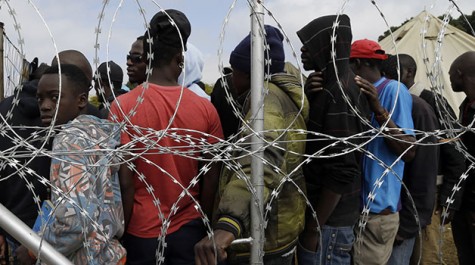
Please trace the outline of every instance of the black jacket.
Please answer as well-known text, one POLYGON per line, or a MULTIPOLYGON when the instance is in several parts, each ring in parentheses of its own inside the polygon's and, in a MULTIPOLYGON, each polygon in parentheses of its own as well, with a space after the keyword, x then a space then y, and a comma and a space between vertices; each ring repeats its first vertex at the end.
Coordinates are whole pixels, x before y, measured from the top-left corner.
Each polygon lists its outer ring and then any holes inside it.
MULTIPOLYGON (((465 210, 475 211, 475 170, 471 170, 468 177, 465 182, 465 188, 463 192, 463 196, 461 208, 465 210)), ((471 123, 475 116, 475 102, 469 102, 467 98, 463 102, 460 107, 460 111, 461 123, 463 126, 467 126, 471 123)), ((475 157, 475 134, 470 128, 469 131, 465 132, 461 137, 464 145, 469 154, 473 157, 475 157)), ((472 163, 470 159, 466 159, 466 165, 468 166, 472 163)))
MULTIPOLYGON (((438 204, 447 208, 447 199, 451 197, 453 186, 458 183, 460 176, 466 171, 465 160, 463 154, 456 150, 454 143, 447 143, 440 146, 439 174, 443 176, 443 182, 440 187, 439 193, 438 204)), ((436 102, 436 98, 433 92, 424 89, 420 95, 420 97, 428 103, 433 109, 438 120, 439 121, 448 120, 440 110, 440 106, 445 106, 448 113, 452 119, 456 119, 455 113, 448 103, 446 99, 442 97, 442 101, 438 105, 436 102)), ((453 198, 453 203, 449 204, 449 209, 458 210, 461 204, 462 192, 456 192, 453 198)), ((439 126, 443 130, 450 130, 449 126, 443 123, 439 126)), ((458 129, 457 125, 455 122, 451 125, 458 129)))
MULTIPOLYGON (((27 147, 21 143, 25 140, 36 148, 41 147, 45 138, 39 137, 32 139, 32 133, 39 130, 29 127, 32 126, 41 126, 41 121, 36 96, 37 80, 24 83, 21 92, 17 92, 19 101, 17 106, 13 106, 15 99, 15 95, 7 98, 0 102, 0 113, 10 126, 15 126, 12 131, 1 119, 0 122, 3 128, 0 134, 0 150, 7 159, 0 158, 0 202, 24 222, 32 228, 37 216, 38 208, 33 199, 35 194, 42 201, 47 197, 48 193, 47 187, 39 182, 38 177, 27 173, 27 169, 31 169, 39 175, 49 180, 50 160, 47 156, 39 155, 32 159, 31 153, 35 150, 27 147), (16 159, 18 162, 18 169, 8 164, 11 159, 16 159), (25 178, 32 184, 33 190, 28 190, 25 178), (19 177, 23 172, 25 179, 19 177), (15 136, 16 133, 20 137, 15 136)), ((4 231, 0 229, 2 235, 4 231)))
POLYGON ((434 112, 430 105, 420 98, 412 94, 413 104, 412 115, 418 143, 421 143, 417 147, 415 156, 413 160, 405 164, 403 182, 407 190, 403 188, 401 191, 401 200, 402 208, 399 213, 400 219, 398 234, 402 237, 407 239, 416 236, 419 229, 419 226, 415 218, 415 205, 420 222, 420 226, 423 228, 430 224, 435 201, 436 191, 437 166, 439 159, 439 146, 434 144, 438 140, 433 136, 428 137, 422 132, 433 132, 439 129, 439 125, 434 112), (414 204, 412 204, 411 197, 412 197, 414 204))
POLYGON ((336 72, 333 64, 331 39, 333 34, 333 26, 336 16, 326 16, 318 18, 297 32, 298 36, 307 49, 317 69, 323 73, 324 82, 323 89, 308 97, 310 108, 309 122, 307 124, 307 130, 318 134, 309 133, 306 148, 306 153, 316 157, 303 167, 307 186, 308 197, 312 205, 319 201, 322 188, 328 189, 335 193, 343 195, 325 224, 337 227, 354 225, 359 218, 360 206, 361 172, 361 153, 357 151, 348 152, 348 150, 355 150, 355 145, 361 144, 361 136, 349 140, 353 145, 335 141, 329 137, 345 138, 359 133, 366 130, 358 116, 368 117, 369 110, 366 98, 362 95, 354 80, 354 76, 349 66, 349 59, 352 36, 349 16, 342 15, 337 29, 335 46, 336 56, 336 72), (342 83, 341 89, 337 80, 342 83), (354 107, 357 111, 353 110, 350 106, 354 107))

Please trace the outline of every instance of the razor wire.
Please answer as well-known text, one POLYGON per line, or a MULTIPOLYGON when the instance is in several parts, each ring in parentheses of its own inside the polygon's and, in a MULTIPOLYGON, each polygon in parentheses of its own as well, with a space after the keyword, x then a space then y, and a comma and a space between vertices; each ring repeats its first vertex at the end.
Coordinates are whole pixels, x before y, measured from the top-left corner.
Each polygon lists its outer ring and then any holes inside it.
MULTIPOLYGON (((99 151, 92 145, 79 153, 72 152, 67 155, 83 155, 87 157, 98 154, 104 156, 110 166, 127 165, 147 188, 157 209, 157 218, 162 223, 161 234, 158 238, 157 263, 163 264, 166 245, 165 237, 174 216, 179 209, 181 201, 189 199, 199 213, 206 228, 208 237, 213 238, 211 218, 205 214, 198 201, 190 192, 214 163, 223 163, 224 167, 235 172, 236 176, 245 183, 251 194, 253 203, 257 203, 257 196, 248 175, 239 163, 239 158, 254 157, 258 154, 249 150, 250 139, 255 134, 266 144, 258 151, 264 151, 269 148, 275 148, 283 152, 289 152, 280 145, 285 144, 284 134, 289 132, 305 135, 315 135, 318 139, 313 141, 324 141, 331 140, 336 143, 341 143, 348 147, 342 153, 336 154, 324 154, 333 144, 310 155, 293 153, 301 157, 301 163, 294 171, 286 173, 278 166, 261 156, 262 163, 278 173, 281 179, 262 210, 263 215, 258 217, 265 230, 272 209, 284 186, 289 185, 296 189, 297 196, 302 196, 310 210, 313 218, 318 222, 316 212, 309 200, 305 191, 294 182, 292 176, 313 159, 334 157, 353 152, 360 152, 377 162, 386 169, 384 174, 380 176, 369 196, 369 203, 363 207, 358 229, 364 230, 371 205, 388 173, 393 172, 392 165, 387 165, 363 148, 367 143, 378 137, 386 136, 387 122, 379 128, 370 128, 364 132, 344 138, 339 138, 305 129, 293 130, 289 127, 263 131, 254 131, 249 124, 249 120, 242 112, 242 105, 232 96, 229 85, 222 74, 221 78, 227 100, 241 124, 237 132, 228 139, 214 139, 215 144, 211 144, 206 139, 215 137, 202 132, 181 128, 173 128, 172 124, 176 114, 179 110, 185 84, 181 84, 182 92, 167 127, 157 131, 132 124, 130 120, 140 109, 144 93, 149 89, 148 80, 152 72, 152 62, 153 52, 148 44, 146 79, 143 93, 137 99, 137 103, 128 113, 122 112, 124 120, 113 134, 124 132, 128 128, 134 133, 129 135, 133 141, 116 149, 104 148, 107 138, 95 143, 100 146, 99 151), (182 191, 171 207, 169 215, 162 214, 160 199, 153 194, 154 187, 147 181, 147 176, 137 170, 133 159, 142 159, 163 174, 165 178, 170 180, 182 191), (170 154, 196 160, 204 163, 189 183, 181 183, 179 179, 145 157, 144 155, 170 154), (183 145, 173 147, 161 145, 161 140, 168 138, 183 145), (263 136, 267 133, 275 133, 280 136, 271 142, 263 136), (352 144, 351 139, 362 139, 363 143, 358 145, 352 144), (208 159, 202 154, 210 154, 214 159, 208 159), (244 132, 250 133, 243 137, 244 132), (127 160, 127 155, 133 158, 127 160)), ((0 176, 0 182, 19 176, 34 195, 34 200, 40 212, 40 200, 28 176, 38 179, 42 184, 49 187, 60 199, 49 218, 53 218, 54 212, 61 203, 68 202, 80 209, 80 214, 91 223, 94 232, 105 238, 106 234, 97 220, 87 214, 86 206, 81 206, 66 192, 62 191, 44 176, 39 175, 26 164, 22 164, 19 159, 28 158, 32 161, 36 157, 48 157, 61 160, 62 153, 56 153, 46 148, 47 143, 53 138, 61 126, 39 127, 17 126, 11 124, 12 112, 8 113, 0 122, 0 135, 16 144, 8 150, 0 150, 0 170, 8 166, 14 168, 15 172, 7 176, 0 176), (35 131, 30 137, 22 138, 17 131, 31 128, 35 131)), ((450 14, 456 5, 455 1, 451 1, 443 20, 443 25, 437 37, 438 46, 434 54, 427 52, 424 35, 430 22, 428 16, 422 32, 422 46, 424 51, 426 72, 431 84, 431 90, 436 92, 437 111, 442 113, 440 123, 450 129, 427 132, 413 129, 415 135, 423 135, 411 148, 423 145, 422 140, 432 136, 442 140, 448 135, 452 139, 456 139, 465 133, 472 133, 473 120, 466 128, 450 117, 441 96, 442 89, 446 89, 440 79, 440 63, 443 55, 440 48, 444 45, 444 34, 450 19, 450 14), (430 64, 430 59, 435 58, 434 63, 430 64)), ((224 68, 223 49, 228 23, 232 22, 231 15, 238 1, 234 0, 230 5, 219 36, 218 56, 219 60, 218 69, 221 74, 224 68)), ((451 204, 456 193, 460 191, 461 185, 475 165, 474 159, 459 141, 435 144, 452 144, 470 160, 470 165, 460 179, 447 203, 451 204)), ((95 51, 94 64, 96 68, 100 62, 99 53, 101 46, 99 38, 103 28, 103 19, 107 16, 106 7, 111 1, 104 1, 98 17, 98 22, 95 32, 95 51)), ((273 14, 270 8, 263 4, 266 15, 275 22, 284 35, 286 44, 291 50, 299 71, 303 72, 294 47, 286 33, 285 28, 273 14)), ((333 26, 332 50, 333 66, 337 73, 335 52, 336 30, 338 26, 338 16, 342 14, 350 1, 345 0, 337 12, 337 18, 333 26)), ((342 83, 338 80, 339 87, 343 93, 344 98, 354 114, 366 125, 371 126, 369 121, 352 104, 344 91, 342 83)), ((145 11, 141 6, 141 1, 136 0, 138 15, 144 22, 144 32, 149 31, 145 11)), ((0 1, 6 5, 16 24, 22 14, 17 14, 9 1, 0 1)), ((397 176, 409 198, 417 220, 417 210, 408 190, 402 180, 402 176, 397 176)), ((262 94, 267 95, 270 72, 268 62, 265 68, 266 80, 262 94)), ((369 1, 377 10, 389 30, 390 27, 376 1, 369 1)), ((109 41, 113 31, 112 22, 107 34, 106 50, 112 45, 109 41)), ((23 38, 19 38, 20 49, 14 49, 22 60, 23 38)), ((115 21, 123 2, 119 2, 111 20, 115 21)), ((87 164, 88 172, 101 166, 94 164, 87 164)), ((157 2, 153 1, 158 11, 165 10, 157 2)), ((18 22, 15 27, 20 37, 21 28, 18 22)), ((17 97, 12 106, 12 110, 19 105, 17 97)), ((100 87, 98 96, 105 95, 104 89, 100 87)), ((40 16, 40 12, 32 2, 28 1, 40 16)), ((15 86, 20 88, 21 81, 15 81, 15 86)), ((360 243, 365 238, 358 238, 354 244, 360 243)), ((298 115, 302 112, 302 107, 295 119, 290 123, 295 123, 298 115)), ((299 75, 299 79, 303 85, 303 75, 299 75)), ((445 208, 443 215, 445 219, 448 213, 445 208)), ((83 233, 89 232, 88 227, 84 227, 83 233)), ((56 113, 52 121, 55 125, 56 113)), ((458 12, 463 15, 462 11, 457 7, 458 12)), ((397 46, 393 37, 393 46, 397 46)), ((183 55, 186 61, 186 55, 183 50, 183 55)), ((108 74, 111 68, 107 65, 108 74)), ((54 36, 50 33, 54 44, 54 36)), ((390 110, 390 118, 394 110, 390 110)), ((106 102, 105 107, 111 108, 106 102)), ((394 163, 401 159, 402 154, 394 163)), ((104 243, 110 243, 106 238, 104 243)), ((46 27, 48 22, 43 20, 46 27)), ((398 63, 398 77, 400 72, 398 63)), ((302 84, 301 91, 305 90, 302 84)), ((246 3, 251 6, 250 1, 246 3)))

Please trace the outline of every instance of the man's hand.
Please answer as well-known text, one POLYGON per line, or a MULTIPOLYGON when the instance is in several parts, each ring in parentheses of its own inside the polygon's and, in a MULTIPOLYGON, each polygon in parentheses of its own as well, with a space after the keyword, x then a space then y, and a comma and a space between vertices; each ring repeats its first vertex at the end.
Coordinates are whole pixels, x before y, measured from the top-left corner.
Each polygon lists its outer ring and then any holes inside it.
MULTIPOLYGON (((195 261, 196 265, 216 265, 216 260, 213 241, 210 238, 206 237, 196 244, 194 248, 195 254, 195 261)), ((216 244, 217 260, 222 261, 226 259, 227 257, 226 249, 230 246, 232 242, 235 238, 233 234, 227 231, 223 230, 214 230, 214 243, 216 244)))
POLYGON ((308 77, 305 84, 304 89, 306 95, 309 96, 310 96, 323 89, 323 76, 322 72, 312 72, 308 77))
POLYGON ((15 254, 17 258, 18 264, 23 265, 29 265, 34 264, 36 260, 31 258, 26 247, 22 246, 21 246, 16 249, 15 254))
POLYGON ((2 235, 0 235, 0 265, 5 265, 7 264, 6 259, 7 244, 4 236, 2 235))
POLYGON ((299 242, 303 248, 309 251, 316 252, 317 252, 319 245, 319 236, 318 231, 317 233, 315 229, 304 229, 304 231, 300 234, 299 238, 299 242))
POLYGON ((451 223, 451 222, 453 218, 453 210, 444 208, 442 206, 438 205, 434 213, 434 214, 439 216, 440 220, 440 224, 443 225, 443 226, 448 224, 451 223), (442 214, 446 209, 448 214, 444 219, 444 216, 442 214))
POLYGON ((360 87, 361 91, 364 93, 368 101, 369 105, 371 109, 375 114, 375 115, 379 115, 385 111, 383 107, 381 105, 379 101, 378 94, 377 90, 372 83, 371 83, 359 76, 356 76, 355 79, 356 84, 360 87))
POLYGON ((403 242, 405 239, 399 235, 397 234, 394 241, 393 245, 396 246, 400 246, 403 242))

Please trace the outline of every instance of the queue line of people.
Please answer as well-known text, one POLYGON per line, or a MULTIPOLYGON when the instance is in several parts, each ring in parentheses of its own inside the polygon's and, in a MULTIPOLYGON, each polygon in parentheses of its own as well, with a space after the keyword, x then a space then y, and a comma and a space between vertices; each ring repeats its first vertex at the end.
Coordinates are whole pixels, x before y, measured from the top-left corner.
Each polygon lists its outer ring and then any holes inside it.
MULTIPOLYGON (((192 27, 184 13, 169 9, 158 13, 150 20, 150 28, 134 42, 127 57, 128 90, 122 87, 123 72, 113 61, 102 63, 94 74, 89 63, 82 53, 70 50, 62 52, 34 81, 31 92, 25 83, 19 99, 38 111, 29 116, 31 126, 59 125, 51 145, 53 157, 38 156, 30 166, 37 174, 28 177, 40 195, 39 201, 51 199, 56 208, 52 221, 40 234, 60 252, 78 264, 249 264, 250 245, 233 243, 234 239, 250 237, 250 204, 254 203, 249 180, 251 169, 250 144, 252 131, 246 124, 252 119, 250 91, 251 37, 247 35, 230 54, 231 72, 217 83, 210 98, 199 86, 203 62, 198 50, 187 42, 192 27), (88 101, 89 85, 93 80, 101 105, 99 112, 88 101), (230 112, 224 101, 238 103, 240 115, 230 112), (235 147, 225 160, 220 159, 229 142, 235 147), (39 175, 51 180, 49 190, 40 180, 39 175), (225 99, 222 88, 229 86, 231 99, 225 99), (208 234, 204 218, 211 220, 212 233, 208 234), (146 48, 149 44, 154 55, 148 62, 146 48), (166 129, 171 128, 174 132, 163 135, 156 133, 166 129), (44 165, 50 163, 52 171, 44 173, 44 165), (94 150, 94 155, 80 152, 84 150, 94 150)), ((471 177, 463 194, 448 204, 449 193, 465 170, 465 159, 452 144, 423 133, 445 129, 433 92, 414 87, 415 66, 408 55, 388 56, 376 42, 365 39, 352 42, 351 24, 348 15, 319 17, 296 32, 303 45, 301 58, 304 69, 311 72, 302 89, 300 78, 285 71, 284 37, 279 29, 266 24, 262 33, 265 38, 265 71, 269 73, 264 101, 264 139, 268 143, 263 152, 264 195, 267 219, 262 223, 265 236, 262 256, 266 264, 417 264, 419 256, 425 262, 434 257, 433 246, 438 236, 418 238, 418 227, 430 232, 431 221, 439 215, 442 207, 449 210, 449 222, 453 218, 454 237, 465 243, 456 243, 461 264, 472 264, 474 241, 465 231, 471 231, 471 177), (397 58, 401 61, 401 82, 397 81, 397 58), (418 252, 417 241, 422 245, 422 253, 418 252), (334 33, 334 21, 339 21, 334 33)), ((464 91, 468 98, 462 105, 462 126, 471 122, 471 75, 475 62, 474 51, 459 56, 449 72, 454 91, 464 91)), ((29 190, 16 178, 10 178, 9 184, 27 200, 15 208, 14 193, 0 192, 1 202, 32 227, 35 220, 33 189, 29 190)), ((33 264, 37 256, 0 230, 0 264, 7 264, 6 256, 19 264, 33 264)), ((468 132, 461 137, 470 154, 472 133, 468 132)), ((1 175, 16 175, 17 166, 6 166, 1 175)), ((2 115, 13 103, 7 99, 1 103, 2 115)), ((15 113, 11 125, 19 118, 25 113, 15 113)))

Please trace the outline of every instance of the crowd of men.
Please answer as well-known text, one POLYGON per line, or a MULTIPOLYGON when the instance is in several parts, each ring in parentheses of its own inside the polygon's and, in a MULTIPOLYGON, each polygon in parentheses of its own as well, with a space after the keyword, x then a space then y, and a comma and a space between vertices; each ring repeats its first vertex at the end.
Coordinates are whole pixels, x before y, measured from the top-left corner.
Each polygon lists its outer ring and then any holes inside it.
MULTIPOLYGON (((42 219, 47 219, 36 233, 75 264, 249 264, 251 244, 234 242, 251 236, 251 205, 256 203, 250 177, 254 170, 252 156, 261 158, 264 196, 261 225, 264 232, 262 256, 265 264, 440 264, 440 225, 451 224, 460 264, 475 264, 475 173, 469 170, 475 154, 475 135, 470 129, 454 135, 454 130, 471 126, 475 112, 475 51, 464 53, 453 62, 449 72, 453 91, 465 93, 467 97, 460 107, 460 121, 442 96, 414 82, 417 66, 413 58, 407 54, 389 55, 374 41, 366 39, 353 41, 350 19, 347 15, 318 17, 296 32, 302 44, 301 61, 304 69, 311 72, 303 85, 301 75, 287 70, 282 31, 266 24, 261 33, 265 38, 264 52, 266 77, 263 102, 258 102, 264 113, 263 131, 254 132, 249 123, 253 120, 251 89, 251 34, 247 35, 231 52, 225 75, 217 81, 211 95, 206 94, 201 78, 204 61, 200 50, 188 42, 192 27, 185 14, 169 8, 154 15, 146 32, 132 43, 127 59, 127 86, 121 67, 114 61, 104 62, 94 71, 82 52, 71 50, 60 52, 49 65, 41 64, 13 95, 0 103, 4 131, 0 135, 0 152, 12 155, 0 163, 0 202, 30 227, 42 219), (264 141, 260 152, 251 153, 255 133, 264 141), (100 102, 97 108, 88 101, 92 83, 100 102), (38 210, 48 200, 54 206, 51 214, 38 214, 38 210)), ((28 250, 5 231, 0 230, 0 264, 34 264, 39 254, 37 250, 28 250)))

